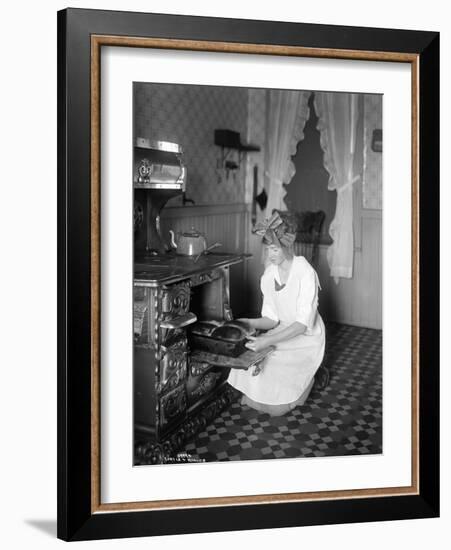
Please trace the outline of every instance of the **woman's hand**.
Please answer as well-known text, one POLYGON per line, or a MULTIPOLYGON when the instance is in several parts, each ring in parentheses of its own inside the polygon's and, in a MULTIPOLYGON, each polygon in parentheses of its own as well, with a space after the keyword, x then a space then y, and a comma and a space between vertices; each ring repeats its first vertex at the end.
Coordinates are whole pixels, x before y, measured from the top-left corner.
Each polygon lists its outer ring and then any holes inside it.
POLYGON ((246 342, 245 346, 249 349, 256 352, 260 351, 270 346, 271 345, 270 340, 268 337, 264 336, 255 337, 249 336, 248 338, 249 342, 246 342))

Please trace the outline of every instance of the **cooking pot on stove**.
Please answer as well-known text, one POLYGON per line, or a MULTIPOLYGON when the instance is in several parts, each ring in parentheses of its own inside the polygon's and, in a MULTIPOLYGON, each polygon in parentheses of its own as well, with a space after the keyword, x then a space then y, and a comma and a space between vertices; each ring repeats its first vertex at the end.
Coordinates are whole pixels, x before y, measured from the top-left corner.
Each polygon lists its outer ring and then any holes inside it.
POLYGON ((179 232, 175 234, 173 230, 169 230, 171 237, 171 246, 176 249, 177 254, 189 256, 198 256, 207 250, 207 244, 205 236, 200 232, 193 228, 189 231, 179 232))

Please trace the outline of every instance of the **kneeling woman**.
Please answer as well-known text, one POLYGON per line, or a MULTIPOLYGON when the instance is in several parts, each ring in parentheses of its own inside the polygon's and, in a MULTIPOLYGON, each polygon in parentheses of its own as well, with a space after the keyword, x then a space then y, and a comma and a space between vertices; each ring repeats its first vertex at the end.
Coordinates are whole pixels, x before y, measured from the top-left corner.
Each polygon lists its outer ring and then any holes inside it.
POLYGON ((266 249, 268 265, 261 279, 261 288, 263 295, 261 318, 251 319, 243 319, 249 326, 265 333, 250 340, 246 345, 255 352, 273 345, 275 350, 267 359, 258 375, 250 371, 232 369, 228 379, 229 383, 244 394, 242 402, 257 410, 276 416, 282 415, 305 402, 314 383, 314 376, 323 359, 325 344, 325 326, 317 310, 319 284, 316 272, 303 256, 294 256, 293 251, 294 233, 277 213, 268 220, 258 225, 255 232, 263 235, 263 243, 266 249))

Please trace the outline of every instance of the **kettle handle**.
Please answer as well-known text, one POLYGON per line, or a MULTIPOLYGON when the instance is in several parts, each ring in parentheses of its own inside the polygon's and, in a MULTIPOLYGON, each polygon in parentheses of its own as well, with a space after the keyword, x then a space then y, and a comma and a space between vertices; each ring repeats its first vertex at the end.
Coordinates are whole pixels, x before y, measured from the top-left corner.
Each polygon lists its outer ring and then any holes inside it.
POLYGON ((170 243, 173 248, 177 248, 177 243, 176 245, 174 232, 171 228, 169 231, 169 232, 171 239, 170 243))

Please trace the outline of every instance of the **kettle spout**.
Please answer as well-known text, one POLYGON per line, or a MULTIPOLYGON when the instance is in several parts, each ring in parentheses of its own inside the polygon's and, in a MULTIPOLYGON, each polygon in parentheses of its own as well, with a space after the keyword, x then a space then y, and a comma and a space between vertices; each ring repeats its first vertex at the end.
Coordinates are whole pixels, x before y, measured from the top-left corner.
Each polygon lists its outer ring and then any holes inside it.
POLYGON ((174 232, 173 230, 169 230, 170 238, 170 243, 172 247, 176 249, 177 247, 177 245, 175 241, 175 237, 174 232))

